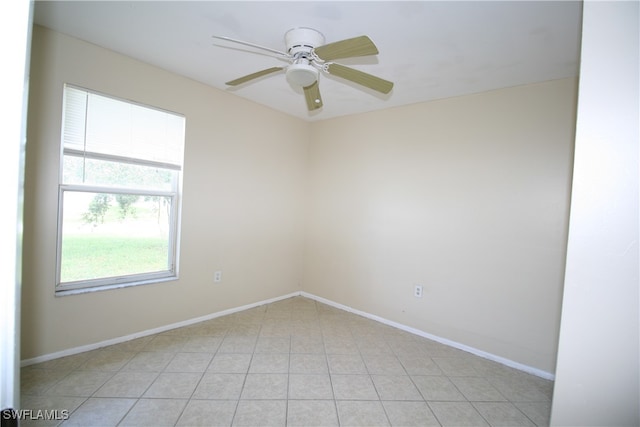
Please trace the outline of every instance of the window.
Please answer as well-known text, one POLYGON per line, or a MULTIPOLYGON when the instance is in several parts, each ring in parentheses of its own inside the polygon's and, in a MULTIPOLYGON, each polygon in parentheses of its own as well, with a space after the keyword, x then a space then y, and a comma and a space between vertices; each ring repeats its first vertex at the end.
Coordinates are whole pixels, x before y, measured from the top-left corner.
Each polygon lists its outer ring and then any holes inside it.
POLYGON ((178 266, 178 241, 182 163, 184 148, 185 118, 180 115, 106 96, 65 84, 64 93, 61 170, 59 188, 57 270, 56 293, 62 294, 155 282, 177 278, 178 266))

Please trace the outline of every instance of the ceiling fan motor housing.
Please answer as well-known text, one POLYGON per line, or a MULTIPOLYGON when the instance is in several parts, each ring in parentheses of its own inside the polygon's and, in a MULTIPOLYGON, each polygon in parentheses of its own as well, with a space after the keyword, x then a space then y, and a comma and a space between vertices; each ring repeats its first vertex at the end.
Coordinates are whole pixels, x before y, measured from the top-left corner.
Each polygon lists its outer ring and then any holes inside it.
POLYGON ((322 45, 326 42, 323 34, 316 30, 304 27, 290 29, 285 35, 285 41, 288 53, 293 56, 297 53, 302 52, 309 53, 314 48, 322 45))
POLYGON ((293 64, 288 67, 286 73, 286 77, 290 84, 303 87, 308 87, 317 81, 319 73, 318 69, 312 65, 311 56, 311 50, 316 47, 323 45, 325 40, 324 36, 319 32, 313 29, 301 27, 289 30, 285 35, 285 41, 287 48, 287 52, 295 58, 293 64))

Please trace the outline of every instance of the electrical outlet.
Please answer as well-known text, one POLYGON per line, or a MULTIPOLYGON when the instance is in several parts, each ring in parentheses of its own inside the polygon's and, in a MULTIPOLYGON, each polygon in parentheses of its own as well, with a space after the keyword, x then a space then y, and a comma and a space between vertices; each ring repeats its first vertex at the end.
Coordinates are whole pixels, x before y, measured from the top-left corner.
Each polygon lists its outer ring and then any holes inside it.
POLYGON ((414 288, 414 296, 417 298, 422 298, 423 292, 423 286, 421 285, 415 285, 414 288))
POLYGON ((216 271, 214 274, 214 282, 218 283, 222 281, 222 271, 216 271))

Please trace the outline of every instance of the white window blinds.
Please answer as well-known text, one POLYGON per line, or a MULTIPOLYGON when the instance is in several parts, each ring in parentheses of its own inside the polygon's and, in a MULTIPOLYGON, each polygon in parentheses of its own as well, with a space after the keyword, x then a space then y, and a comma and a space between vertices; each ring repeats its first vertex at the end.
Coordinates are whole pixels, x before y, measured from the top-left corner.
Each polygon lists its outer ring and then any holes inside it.
POLYGON ((89 158, 116 158, 121 160, 160 166, 180 170, 182 165, 185 119, 180 115, 119 100, 67 85, 65 89, 63 146, 66 153, 80 154, 89 158))

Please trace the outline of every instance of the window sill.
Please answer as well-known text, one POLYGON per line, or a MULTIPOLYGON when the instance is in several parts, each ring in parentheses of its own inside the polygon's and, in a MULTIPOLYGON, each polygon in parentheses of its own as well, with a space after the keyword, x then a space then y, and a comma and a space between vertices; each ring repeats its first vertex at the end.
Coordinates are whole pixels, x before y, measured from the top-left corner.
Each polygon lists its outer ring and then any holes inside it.
POLYGON ((82 288, 66 289, 56 289, 55 296, 59 297, 80 294, 98 292, 129 287, 139 286, 175 281, 178 279, 177 275, 169 276, 168 277, 134 281, 124 283, 110 284, 82 288))

